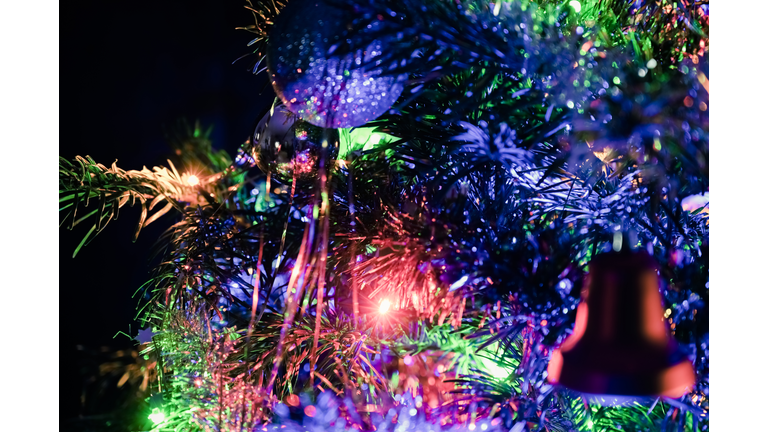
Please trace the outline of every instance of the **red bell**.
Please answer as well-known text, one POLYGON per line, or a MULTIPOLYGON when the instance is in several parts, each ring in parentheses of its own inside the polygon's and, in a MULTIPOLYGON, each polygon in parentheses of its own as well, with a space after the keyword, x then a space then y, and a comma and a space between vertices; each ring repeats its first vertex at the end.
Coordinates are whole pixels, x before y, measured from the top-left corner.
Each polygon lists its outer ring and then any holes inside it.
POLYGON ((580 305, 577 310, 574 332, 553 354, 548 369, 548 380, 584 393, 629 396, 661 396, 681 397, 695 380, 692 364, 678 351, 676 342, 670 335, 664 318, 656 262, 645 252, 622 251, 598 255, 590 262, 580 305))

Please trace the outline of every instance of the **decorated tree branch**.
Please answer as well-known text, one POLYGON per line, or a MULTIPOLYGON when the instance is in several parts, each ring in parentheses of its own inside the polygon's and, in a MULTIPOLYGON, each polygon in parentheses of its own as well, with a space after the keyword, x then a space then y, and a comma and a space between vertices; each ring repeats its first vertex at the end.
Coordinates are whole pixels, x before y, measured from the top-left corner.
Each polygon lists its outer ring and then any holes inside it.
POLYGON ((254 34, 247 60, 254 73, 268 73, 277 98, 235 156, 215 151, 201 126, 183 128, 172 142, 179 165, 134 171, 106 167, 86 157, 60 161, 61 226, 92 225, 78 250, 112 222, 126 204, 142 206, 134 238, 151 222, 170 226, 158 241, 163 258, 140 292, 139 316, 147 329, 138 342, 154 370, 146 390, 155 430, 265 431, 270 429, 440 431, 708 430, 708 187, 708 1, 559 1, 289 0, 247 4, 256 22, 244 29, 254 34))

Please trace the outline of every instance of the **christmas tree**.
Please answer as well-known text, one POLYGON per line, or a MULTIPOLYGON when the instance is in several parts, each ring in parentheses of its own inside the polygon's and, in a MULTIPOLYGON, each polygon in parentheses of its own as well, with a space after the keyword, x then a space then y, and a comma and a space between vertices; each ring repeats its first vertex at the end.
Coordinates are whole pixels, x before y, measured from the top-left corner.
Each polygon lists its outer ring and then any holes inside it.
POLYGON ((242 29, 255 34, 245 61, 255 74, 268 73, 276 98, 235 156, 214 149, 209 130, 196 125, 181 129, 172 141, 175 163, 138 171, 105 165, 86 157, 60 161, 60 210, 62 227, 87 227, 75 254, 111 223, 125 205, 141 208, 133 239, 151 222, 170 226, 158 242, 159 264, 140 291, 141 357, 126 376, 147 394, 147 413, 135 423, 156 430, 266 431, 271 429, 441 431, 709 430, 708 211, 708 1, 553 1, 295 0, 247 4, 256 22, 242 29))

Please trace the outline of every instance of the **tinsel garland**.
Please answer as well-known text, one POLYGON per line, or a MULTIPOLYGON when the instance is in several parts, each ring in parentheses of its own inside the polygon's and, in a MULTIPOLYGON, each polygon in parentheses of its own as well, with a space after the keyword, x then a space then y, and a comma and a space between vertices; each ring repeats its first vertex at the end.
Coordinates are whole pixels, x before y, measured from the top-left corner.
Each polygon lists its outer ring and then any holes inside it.
MULTIPOLYGON (((375 0, 354 3, 360 12, 348 32, 374 18, 383 22, 370 37, 391 40, 385 59, 418 59, 390 72, 412 77, 394 109, 368 125, 379 143, 350 142, 348 151, 322 166, 317 183, 299 186, 277 184, 254 168, 253 142, 244 143, 234 162, 213 150, 205 132, 187 129, 172 144, 181 150, 181 166, 207 167, 194 178, 171 167, 128 172, 84 158, 60 163, 61 207, 67 227, 93 222, 82 246, 109 223, 125 204, 139 204, 143 211, 136 232, 172 210, 179 218, 162 239, 168 251, 144 290, 141 317, 156 333, 142 353, 156 369, 157 379, 143 391, 154 393, 155 430, 267 431, 272 429, 436 431, 537 430, 703 430, 708 429, 708 210, 685 203, 708 192, 708 4, 699 2, 550 1, 474 2, 375 0), (594 255, 616 248, 617 238, 649 251, 660 264, 666 320, 696 368, 697 384, 683 399, 601 400, 547 384, 546 371, 551 351, 570 333, 588 264, 594 255)), ((270 23, 284 3, 250 5, 255 12, 254 73, 261 70, 270 23)))

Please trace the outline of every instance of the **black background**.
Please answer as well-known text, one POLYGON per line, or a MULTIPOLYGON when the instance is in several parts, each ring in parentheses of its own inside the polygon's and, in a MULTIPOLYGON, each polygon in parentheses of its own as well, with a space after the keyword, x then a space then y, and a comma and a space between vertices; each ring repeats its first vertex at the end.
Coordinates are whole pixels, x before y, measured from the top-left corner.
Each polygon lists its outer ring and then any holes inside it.
MULTIPOLYGON (((109 165, 116 160, 123 170, 165 165, 171 151, 165 140, 165 130, 182 118, 213 126, 213 147, 226 149, 231 155, 249 134, 258 114, 274 97, 269 87, 265 92, 266 75, 254 76, 249 69, 249 60, 231 63, 250 49, 246 46, 253 34, 234 28, 253 24, 253 16, 244 8, 245 0, 207 1, 154 0, 125 2, 82 1, 62 3, 60 11, 60 155, 70 159, 77 155, 90 155, 98 162, 109 165)), ((173 218, 166 216, 144 229, 136 243, 130 242, 138 216, 138 209, 128 209, 73 259, 71 255, 88 227, 78 227, 73 231, 59 229, 60 345, 60 419, 69 419, 83 414, 79 401, 83 379, 94 369, 77 346, 95 349, 105 346, 114 349, 136 346, 124 336, 113 337, 119 331, 136 335, 137 326, 134 320, 138 299, 131 296, 148 278, 151 267, 149 249, 173 218)))

